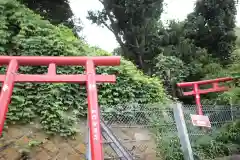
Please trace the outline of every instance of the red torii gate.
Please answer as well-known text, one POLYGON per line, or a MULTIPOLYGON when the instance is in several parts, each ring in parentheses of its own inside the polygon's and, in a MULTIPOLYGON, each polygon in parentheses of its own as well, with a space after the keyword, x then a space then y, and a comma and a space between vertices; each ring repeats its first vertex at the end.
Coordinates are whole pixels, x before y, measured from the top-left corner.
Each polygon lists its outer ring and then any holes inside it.
POLYGON ((8 65, 7 70, 5 75, 0 75, 0 82, 3 82, 0 97, 0 136, 2 133, 3 128, 11 97, 15 81, 19 83, 24 82, 52 83, 77 83, 81 84, 86 83, 87 90, 88 96, 88 112, 90 136, 91 156, 92 160, 103 160, 102 141, 100 123, 100 113, 98 103, 97 91, 96 82, 108 82, 112 83, 116 81, 115 75, 96 75, 95 68, 97 66, 113 66, 120 65, 120 56, 111 56, 89 57, 61 57, 39 56, 0 56, 0 65, 8 65), (85 66, 86 74, 68 75, 56 75, 56 66, 63 66, 61 65, 78 66, 85 66), (17 74, 19 66, 48 66, 48 73, 44 75, 21 74, 17 74))
POLYGON ((223 86, 219 86, 220 81, 221 82, 225 82, 233 80, 233 78, 229 77, 224 77, 226 78, 221 78, 209 80, 205 80, 192 82, 187 82, 177 83, 177 86, 182 88, 193 87, 193 91, 185 92, 183 92, 183 95, 186 96, 195 96, 195 100, 197 109, 197 114, 199 115, 203 115, 202 107, 200 99, 200 95, 203 94, 205 94, 213 92, 220 92, 227 91, 228 89, 228 88, 223 86), (204 89, 200 89, 200 85, 208 85, 206 84, 211 84, 212 86, 212 88, 204 89))

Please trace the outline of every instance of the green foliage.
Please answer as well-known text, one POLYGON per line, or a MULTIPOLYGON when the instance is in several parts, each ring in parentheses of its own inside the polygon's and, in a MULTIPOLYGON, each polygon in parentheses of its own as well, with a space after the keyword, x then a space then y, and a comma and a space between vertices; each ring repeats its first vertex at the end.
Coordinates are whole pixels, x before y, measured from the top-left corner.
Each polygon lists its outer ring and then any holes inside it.
POLYGON ((240 135, 238 134, 240 130, 240 121, 235 121, 237 122, 234 122, 230 125, 225 126, 220 133, 216 138, 216 140, 221 141, 224 143, 232 143, 240 145, 240 135))
MULTIPOLYGON (((173 74, 173 79, 177 79, 179 81, 197 81, 203 79, 212 79, 229 76, 235 73, 239 73, 239 53, 238 49, 231 53, 235 47, 235 34, 231 34, 231 37, 225 34, 235 30, 234 29, 234 24, 232 24, 233 16, 229 20, 229 25, 225 20, 223 26, 216 25, 217 23, 211 23, 201 16, 207 16, 208 13, 200 14, 204 9, 204 7, 210 7, 213 11, 212 0, 202 8, 198 5, 203 5, 200 0, 196 7, 197 9, 192 13, 188 17, 184 22, 177 22, 171 21, 168 27, 163 27, 159 30, 157 43, 160 45, 160 52, 154 64, 156 67, 154 73, 161 76, 165 81, 165 87, 175 87, 170 83, 173 83, 164 69, 170 70, 169 67, 173 70, 175 69, 178 75, 170 72, 168 74, 173 74), (173 56, 179 60, 173 65, 173 61, 165 61, 166 57, 171 57, 173 56), (225 28, 225 30, 220 30, 216 29, 216 26, 225 28), (208 39, 212 37, 217 38, 213 40, 208 39), (205 34, 206 29, 210 30, 205 34), (166 77, 168 77, 168 81, 166 81, 166 77), (215 46, 211 43, 217 44, 215 46), (177 63, 181 61, 182 64, 177 63), (180 64, 182 66, 178 68, 180 64), (178 76, 182 78, 180 80, 178 76), (164 58, 161 54, 165 56, 164 58)), ((233 83, 229 83, 231 86, 231 91, 220 95, 216 93, 211 94, 202 97, 205 104, 239 104, 239 81, 233 83)), ((234 16, 234 6, 231 12, 234 16)), ((220 1, 219 4, 220 8, 223 7, 220 1)), ((219 16, 218 22, 222 20, 219 16)), ((173 94, 174 97, 177 94, 173 94)))
MULTIPOLYGON (((147 27, 142 27, 138 23, 139 29, 146 28, 145 32, 135 32, 138 28, 134 24, 135 20, 134 18, 136 11, 142 12, 148 5, 143 6, 146 1, 142 1, 143 7, 139 9, 135 2, 131 4, 136 6, 130 8, 124 0, 116 3, 112 1, 103 1, 104 10, 96 13, 90 12, 90 18, 93 23, 100 24, 105 26, 114 33, 121 47, 115 50, 113 54, 123 55, 134 62, 137 65, 146 73, 150 75, 156 75, 164 80, 165 87, 172 87, 174 91, 174 83, 181 81, 198 81, 204 79, 212 79, 220 77, 230 76, 233 74, 240 73, 239 58, 238 50, 235 50, 236 46, 235 24, 236 4, 236 0, 223 0, 219 1, 209 0, 205 0, 197 1, 194 12, 189 14, 186 20, 182 22, 171 21, 169 25, 165 27, 156 19, 155 15, 161 16, 160 12, 151 15, 152 19, 147 27), (126 21, 122 21, 129 12, 134 14, 126 16, 126 21), (139 50, 134 50, 130 47, 134 47, 139 50), (133 24, 128 22, 132 19, 133 24), (140 66, 142 60, 143 66, 140 66), (109 21, 111 25, 107 25, 109 21), (136 42, 140 42, 138 46, 136 42), (125 11, 124 13, 119 11, 125 11)), ((196 158, 207 159, 211 159, 220 156, 228 155, 232 153, 232 149, 237 147, 230 142, 226 143, 211 135, 207 135, 200 140, 196 141, 194 148, 196 158)), ((161 128, 156 127, 157 140, 162 159, 183 159, 180 148, 179 142, 174 136, 168 139, 160 133, 169 131, 161 125, 161 128)), ((202 99, 209 104, 240 104, 239 80, 228 83, 231 87, 229 91, 221 94, 217 93, 210 94, 205 97, 202 96, 202 99)), ((225 130, 220 133, 225 135, 238 134, 231 130, 225 130)), ((157 124, 166 122, 164 122, 153 122, 157 124)), ((150 9, 154 12, 154 7, 150 9)), ((171 130, 167 134, 171 134, 171 130)))
MULTIPOLYGON (((57 27, 44 20, 22 5, 13 0, 6 1, 0 0, 0 17, 1 21, 0 26, 0 50, 1 55, 13 55, 64 56, 78 56, 111 55, 102 50, 90 47, 86 44, 75 37, 71 30, 61 25, 57 27)), ((36 84, 26 83, 24 84, 16 84, 12 98, 12 102, 9 108, 7 119, 7 123, 33 123, 37 121, 41 123, 43 129, 50 134, 55 134, 59 133, 63 136, 73 135, 76 131, 74 127, 80 117, 85 116, 87 106, 85 86, 80 87, 76 84, 36 84)), ((131 63, 122 58, 120 67, 101 67, 97 68, 97 73, 112 74, 117 74, 117 84, 101 84, 98 86, 99 90, 99 104, 112 106, 121 103, 132 101, 143 104, 148 103, 161 102, 167 99, 160 81, 156 78, 150 78, 145 76, 131 63)), ((57 67, 57 74, 78 74, 83 73, 84 67, 57 67)), ((18 73, 42 74, 47 72, 47 67, 21 67, 18 73)), ((4 70, 2 66, 1 70, 2 74, 4 70)))
POLYGON ((209 140, 211 141, 206 141, 203 143, 202 143, 199 145, 194 146, 194 151, 198 156, 199 157, 201 158, 199 159, 213 159, 219 157, 226 156, 224 155, 229 155, 230 151, 229 153, 228 147, 221 142, 217 142, 214 140, 209 140))
MULTIPOLYGON (((168 27, 169 28, 163 28, 159 31, 158 35, 159 39, 158 43, 160 44, 161 51, 163 55, 169 57, 167 56, 173 57, 178 61, 180 61, 176 63, 182 63, 180 71, 181 73, 186 72, 185 74, 180 77, 182 77, 181 79, 177 78, 178 82, 187 78, 194 79, 198 79, 202 76, 201 69, 204 65, 209 64, 207 63, 211 60, 210 58, 207 54, 206 50, 200 48, 193 44, 193 41, 189 39, 184 37, 184 27, 182 23, 178 23, 174 21, 171 21, 171 22, 168 27)), ((162 61, 161 55, 158 55, 161 57, 158 57, 156 62, 155 65, 157 65, 159 60, 162 61)), ((172 64, 170 63, 171 64, 166 64, 166 68, 167 68, 172 64)))
POLYGON ((151 50, 152 41, 152 37, 154 37, 157 32, 157 27, 161 14, 163 10, 163 0, 144 0, 140 1, 130 0, 120 0, 116 1, 102 0, 98 0, 103 4, 103 9, 95 12, 91 11, 89 13, 89 19, 95 24, 107 27, 111 31, 113 32, 123 52, 121 54, 125 56, 128 60, 129 59, 145 71, 148 71, 148 66, 146 66, 149 62, 154 57, 156 53, 151 50))
POLYGON ((182 151, 180 147, 180 142, 178 137, 177 136, 171 137, 166 137, 162 136, 165 137, 160 139, 157 142, 158 146, 157 147, 159 150, 160 151, 159 156, 163 158, 165 160, 182 160, 184 159, 182 151))
POLYGON ((195 151, 197 152, 198 156, 202 158, 203 159, 213 159, 219 157, 228 156, 235 153, 238 153, 240 148, 240 137, 238 133, 239 133, 240 129, 240 121, 236 121, 224 126, 219 130, 215 131, 211 136, 211 139, 204 139, 207 136, 205 136, 200 139, 203 139, 199 144, 199 142, 194 146, 193 146, 195 151))
MULTIPOLYGON (((193 12, 189 14, 186 20, 181 22, 170 21, 169 25, 165 27, 159 19, 163 9, 162 0, 157 0, 150 3, 146 0, 139 2, 133 2, 130 4, 123 0, 114 2, 105 0, 107 1, 101 1, 103 5, 103 10, 96 12, 89 12, 89 18, 92 22, 106 27, 115 34, 117 40, 121 48, 116 49, 113 54, 122 55, 129 59, 142 69, 146 75, 156 75, 164 79, 164 85, 175 98, 177 94, 175 83, 182 81, 197 81, 203 79, 222 77, 227 76, 225 74, 229 67, 235 70, 238 70, 239 65, 231 59, 232 53, 235 48, 236 39, 235 30, 236 0, 225 0, 219 1, 209 0, 197 1, 193 12), (162 7, 149 5, 156 3, 162 7), (150 14, 143 14, 148 10, 150 14), (221 71, 216 73, 216 70, 221 71)), ((208 103, 214 103, 212 99, 218 98, 217 94, 210 94, 211 100, 205 98, 208 103)), ((238 95, 238 91, 234 91, 233 95, 238 95)), ((235 86, 232 90, 239 90, 235 86)), ((225 104, 229 99, 221 102, 225 104)), ((235 99, 234 103, 239 103, 235 99)), ((227 99, 220 97, 219 99, 227 99)))
POLYGON ((164 80, 164 85, 167 91, 175 97, 176 87, 176 83, 179 82, 183 81, 184 79, 190 75, 190 73, 189 69, 182 60, 174 56, 165 56, 161 54, 156 58, 156 64, 154 68, 154 73, 162 79, 164 80))
POLYGON ((42 145, 42 142, 37 140, 31 140, 28 144, 29 147, 35 147, 40 145, 41 143, 42 145))
POLYGON ((229 64, 229 58, 231 54, 235 47, 236 36, 235 33, 235 17, 237 13, 236 6, 238 1, 234 0, 223 0, 219 1, 211 0, 202 0, 197 2, 193 13, 189 14, 186 24, 186 34, 188 38, 193 39, 196 45, 202 48, 206 48, 210 54, 211 54, 215 57, 219 58, 223 64, 229 64))
MULTIPOLYGON (((239 62, 240 58, 240 50, 238 49, 236 49, 232 54, 230 58, 231 58, 232 63, 224 67, 222 65, 215 63, 210 64, 204 67, 203 69, 205 72, 205 79, 211 79, 219 77, 233 77, 234 74, 236 74, 240 73, 240 66, 239 62), (216 72, 214 71, 218 70, 218 72, 216 72)), ((229 105, 236 104, 240 104, 240 95, 239 78, 238 78, 228 83, 228 85, 230 88, 230 90, 226 92, 218 94, 217 93, 211 94, 208 98, 204 100, 205 102, 203 103, 213 104, 217 103, 218 104, 231 104, 229 105)))
MULTIPOLYGON (((198 159, 202 160, 209 159, 214 159, 220 157, 228 156, 237 153, 239 153, 240 149, 240 135, 238 134, 240 130, 240 121, 235 121, 221 128, 210 134, 207 134, 203 136, 199 137, 194 141, 192 139, 192 147, 194 155, 194 159, 198 159)), ((157 147, 160 154, 159 155, 162 159, 169 160, 182 160, 184 159, 180 145, 179 138, 175 135, 176 136, 171 136, 171 134, 165 133, 165 135, 163 134, 158 134, 157 139, 157 147)), ((165 130, 163 131, 159 131, 156 133, 163 133, 167 131, 165 130)), ((167 125, 166 128, 168 128, 167 125)))
POLYGON ((69 4, 69 0, 39 0, 35 1, 29 0, 17 0, 20 2, 25 5, 30 9, 34 11, 35 13, 40 15, 50 22, 55 25, 62 24, 72 29, 73 29, 74 32, 77 37, 79 35, 77 35, 82 29, 82 24, 80 19, 75 17, 74 16, 74 15, 69 4))
POLYGON ((43 0, 34 1, 28 0, 17 0, 20 2, 25 5, 30 9, 34 11, 35 13, 40 15, 51 22, 51 23, 55 25, 65 23, 69 23, 69 18, 70 20, 73 16, 68 0, 51 0, 53 1, 43 0))
POLYGON ((188 68, 187 67, 184 63, 183 61, 178 58, 174 56, 165 56, 160 54, 157 58, 156 68, 156 72, 155 73, 160 76, 161 76, 161 78, 168 82, 175 83, 183 81, 189 74, 188 68))
POLYGON ((156 45, 158 44, 159 53, 154 60, 154 74, 155 74, 163 78, 165 83, 164 84, 167 89, 172 95, 173 97, 177 97, 177 92, 176 83, 184 81, 193 81, 198 80, 204 77, 203 68, 211 62, 213 62, 213 58, 210 57, 205 49, 197 47, 191 39, 185 37, 185 33, 184 22, 171 21, 168 27, 162 27, 159 31, 155 41, 156 45))

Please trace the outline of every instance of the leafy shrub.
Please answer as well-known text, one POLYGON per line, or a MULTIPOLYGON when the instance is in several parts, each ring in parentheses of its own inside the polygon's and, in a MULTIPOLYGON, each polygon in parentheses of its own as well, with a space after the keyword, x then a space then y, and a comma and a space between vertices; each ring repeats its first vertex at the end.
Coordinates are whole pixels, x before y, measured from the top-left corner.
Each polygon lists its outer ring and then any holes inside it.
MULTIPOLYGON (((25 7, 14 0, 0 0, 0 51, 1 55, 15 55, 62 56, 93 56, 110 55, 102 50, 90 47, 85 43, 75 37, 71 30, 63 26, 53 26, 47 21, 43 20, 40 16, 35 14, 30 10, 25 7)), ((54 134, 59 133, 63 136, 73 135, 76 131, 73 126, 81 116, 85 116, 87 106, 86 97, 86 91, 84 86, 79 87, 77 84, 36 84, 26 83, 24 84, 16 84, 12 98, 12 100, 7 117, 7 122, 12 123, 32 123, 38 120, 42 124, 42 128, 50 134, 54 134)), ((119 67, 101 67, 97 68, 97 73, 117 74, 117 84, 99 84, 99 104, 110 106, 131 101, 142 104, 158 102, 162 102, 167 99, 160 80, 156 78, 150 78, 142 74, 132 63, 122 59, 119 67)), ((83 73, 84 67, 58 67, 57 73, 72 74, 83 73)), ((19 70, 20 73, 28 73, 41 74, 47 71, 47 67, 21 67, 19 70)), ((4 73, 5 69, 1 68, 1 72, 4 73)))
MULTIPOLYGON (((221 129, 217 130, 213 133, 204 135, 205 136, 198 137, 194 142, 192 139, 191 143, 194 156, 194 159, 198 159, 202 160, 209 159, 213 159, 240 153, 240 137, 239 133, 240 129, 240 121, 236 121, 222 127, 221 129)), ((168 160, 182 160, 184 159, 180 145, 179 137, 175 136, 169 136, 169 134, 164 134, 168 136, 165 136, 161 134, 158 134, 157 139, 157 146, 160 152, 160 157, 163 157, 163 159, 168 160)), ((158 131, 158 133, 161 133, 161 131, 158 131)))
MULTIPOLYGON (((205 79, 214 79, 217 77, 221 78, 222 77, 234 77, 235 74, 239 74, 240 72, 240 62, 239 64, 240 58, 240 46, 237 46, 237 48, 231 55, 231 59, 232 63, 227 66, 224 67, 219 64, 215 63, 205 66, 205 68, 204 69, 206 74, 205 79), (217 70, 219 71, 217 72, 213 72, 217 70)), ((203 99, 205 104, 220 104, 227 105, 225 104, 231 105, 240 104, 240 83, 239 78, 232 81, 225 83, 230 87, 229 91, 224 92, 219 94, 220 93, 210 93, 210 94, 206 96, 205 95, 206 99, 203 99)))
POLYGON ((164 137, 160 140, 158 141, 158 145, 157 147, 160 151, 160 155, 158 156, 163 157, 164 160, 182 160, 184 159, 182 151, 180 146, 180 142, 178 137, 176 136, 172 137, 164 137))

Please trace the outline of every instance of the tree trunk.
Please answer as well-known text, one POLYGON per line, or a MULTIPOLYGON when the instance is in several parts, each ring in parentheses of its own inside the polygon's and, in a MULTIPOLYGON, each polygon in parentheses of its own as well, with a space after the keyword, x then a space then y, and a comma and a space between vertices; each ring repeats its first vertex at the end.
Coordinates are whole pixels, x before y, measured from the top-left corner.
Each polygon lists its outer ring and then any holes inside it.
POLYGON ((137 54, 138 56, 138 63, 139 69, 143 69, 142 70, 144 69, 144 65, 141 54, 137 54))

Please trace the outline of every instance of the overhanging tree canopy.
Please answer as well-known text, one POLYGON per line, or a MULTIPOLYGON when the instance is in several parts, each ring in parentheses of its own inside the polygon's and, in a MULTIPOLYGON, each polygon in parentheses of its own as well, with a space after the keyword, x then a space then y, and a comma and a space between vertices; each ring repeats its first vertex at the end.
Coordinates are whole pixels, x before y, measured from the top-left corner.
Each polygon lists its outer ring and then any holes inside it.
POLYGON ((152 38, 156 33, 157 30, 153 29, 156 28, 162 12, 163 10, 163 0, 143 0, 139 1, 131 0, 99 0, 102 4, 104 8, 100 11, 95 12, 91 11, 89 13, 89 19, 94 23, 103 26, 107 27, 109 30, 113 32, 115 36, 123 51, 123 55, 132 61, 139 66, 139 68, 143 69, 146 62, 149 58, 147 57, 152 56, 151 48, 147 48, 151 42, 152 38))

